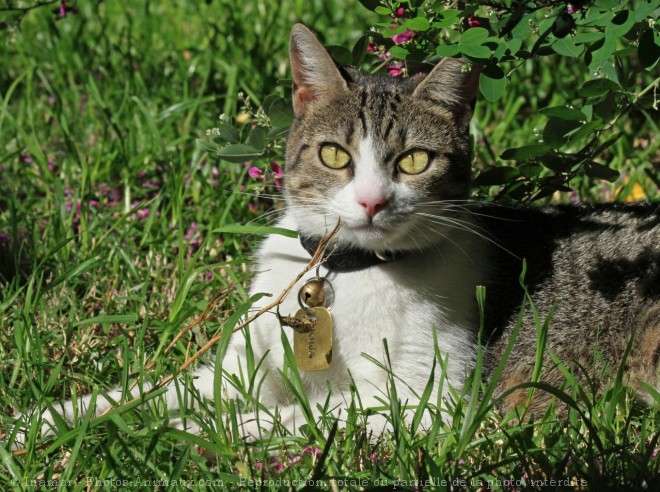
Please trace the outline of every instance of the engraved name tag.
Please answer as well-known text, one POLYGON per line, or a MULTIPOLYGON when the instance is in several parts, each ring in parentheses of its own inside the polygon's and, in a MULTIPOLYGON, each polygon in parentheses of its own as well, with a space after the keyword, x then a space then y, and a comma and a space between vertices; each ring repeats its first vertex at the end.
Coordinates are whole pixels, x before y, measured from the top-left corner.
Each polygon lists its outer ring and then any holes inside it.
MULTIPOLYGON (((299 370, 306 371, 321 371, 329 368, 332 360, 333 336, 333 323, 331 313, 325 307, 313 307, 307 309, 317 317, 312 329, 304 333, 294 332, 294 355, 299 370)), ((308 314, 302 308, 294 316, 299 319, 308 318, 308 314)))

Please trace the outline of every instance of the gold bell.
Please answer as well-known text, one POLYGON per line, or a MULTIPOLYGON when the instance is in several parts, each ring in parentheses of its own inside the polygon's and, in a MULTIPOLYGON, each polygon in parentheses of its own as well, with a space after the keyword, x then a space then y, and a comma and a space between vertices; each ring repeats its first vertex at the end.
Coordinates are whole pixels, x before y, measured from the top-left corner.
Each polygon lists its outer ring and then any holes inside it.
POLYGON ((324 306, 326 298, 325 291, 323 287, 323 281, 317 280, 312 280, 303 285, 299 293, 300 301, 304 304, 310 307, 324 306))

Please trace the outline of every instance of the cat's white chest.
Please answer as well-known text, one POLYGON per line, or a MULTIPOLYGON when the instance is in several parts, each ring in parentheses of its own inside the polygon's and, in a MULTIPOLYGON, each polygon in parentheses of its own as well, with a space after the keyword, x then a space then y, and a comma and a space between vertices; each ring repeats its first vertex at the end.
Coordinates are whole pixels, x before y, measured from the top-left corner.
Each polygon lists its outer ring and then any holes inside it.
MULTIPOLYGON (((328 383, 344 391, 351 383, 349 375, 376 385, 383 385, 388 374, 378 364, 390 364, 397 376, 406 378, 416 386, 424 387, 435 353, 433 329, 437 332, 438 347, 443 355, 450 354, 448 376, 456 384, 462 384, 462 378, 472 365, 475 347, 474 340, 475 321, 474 290, 480 274, 475 267, 475 260, 467 252, 453 248, 448 251, 433 250, 422 253, 411 253, 398 261, 349 272, 330 272, 322 266, 319 273, 333 285, 335 299, 331 311, 334 328, 333 360, 329 369, 316 372, 303 372, 303 377, 310 391, 326 391, 328 383), (387 357, 383 339, 387 340, 387 357)), ((270 235, 260 248, 257 274, 250 293, 279 295, 309 262, 310 256, 296 239, 270 235)), ((250 326, 252 345, 257 359, 268 353, 265 363, 276 374, 284 359, 279 322, 274 314, 267 313, 250 326)), ((316 276, 315 269, 306 274, 293 288, 280 307, 281 315, 293 315, 299 308, 298 293, 304 282, 316 276)), ((279 226, 296 229, 291 218, 285 218, 279 226)), ((289 342, 293 347, 293 330, 284 326, 289 342)), ((264 297, 255 308, 272 302, 272 297, 264 297)))

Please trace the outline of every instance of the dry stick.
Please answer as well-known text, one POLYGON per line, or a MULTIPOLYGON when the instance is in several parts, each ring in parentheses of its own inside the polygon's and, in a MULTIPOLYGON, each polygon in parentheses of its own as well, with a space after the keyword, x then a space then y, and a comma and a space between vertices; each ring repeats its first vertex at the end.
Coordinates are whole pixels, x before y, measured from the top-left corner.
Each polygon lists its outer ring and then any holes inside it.
MULTIPOLYGON (((282 292, 275 300, 241 323, 234 328, 233 332, 239 331, 262 315, 280 304, 290 292, 298 281, 308 272, 314 268, 321 259, 328 245, 339 229, 341 224, 339 219, 336 225, 332 232, 325 237, 319 244, 313 256, 306 266, 297 276, 282 292)), ((220 340, 223 329, 220 334, 213 337, 191 357, 186 360, 174 373, 169 375, 143 394, 125 402, 126 405, 136 401, 163 387, 173 380, 176 375, 182 372, 220 340)), ((118 407, 111 407, 100 415, 104 415, 118 407)))
MULTIPOLYGON (((282 303, 298 281, 308 272, 314 268, 320 261, 331 240, 339 230, 341 223, 339 219, 335 227, 319 244, 314 254, 309 262, 297 276, 282 292, 275 300, 241 323, 234 328, 233 332, 239 331, 265 313, 282 303)), ((222 330, 220 330, 220 334, 213 337, 191 357, 186 360, 177 370, 176 372, 167 376, 154 386, 139 396, 133 398, 123 404, 127 405, 145 397, 171 382, 175 376, 183 371, 202 355, 210 349, 213 345, 219 341, 222 335, 222 330)), ((193 327, 198 325, 207 320, 210 311, 217 300, 223 295, 220 291, 211 301, 198 318, 179 332, 173 341, 165 350, 165 352, 169 351, 176 341, 186 332, 193 327)), ((27 454, 27 449, 11 451, 13 456, 19 456, 27 454)), ((98 416, 103 416, 110 412, 120 407, 115 406, 109 408, 98 416)))

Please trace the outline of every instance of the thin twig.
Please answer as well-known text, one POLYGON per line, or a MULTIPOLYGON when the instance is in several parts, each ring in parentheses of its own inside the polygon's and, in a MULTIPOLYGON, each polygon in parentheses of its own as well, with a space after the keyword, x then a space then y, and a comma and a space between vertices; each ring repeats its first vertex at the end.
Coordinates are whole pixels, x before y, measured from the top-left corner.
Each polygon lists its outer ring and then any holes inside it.
MULTIPOLYGON (((283 301, 300 279, 317 265, 322 258, 324 253, 330 242, 340 228, 341 223, 339 220, 335 227, 319 244, 314 254, 306 266, 275 300, 236 326, 233 330, 234 333, 244 328, 265 313, 282 303, 283 301)), ((210 349, 221 339, 223 329, 219 331, 221 332, 213 337, 192 356, 185 361, 177 370, 160 381, 150 389, 139 396, 125 402, 125 404, 130 404, 160 389, 172 381, 174 377, 184 371, 194 362, 210 349)), ((119 407, 111 407, 100 415, 104 415, 119 407)))

